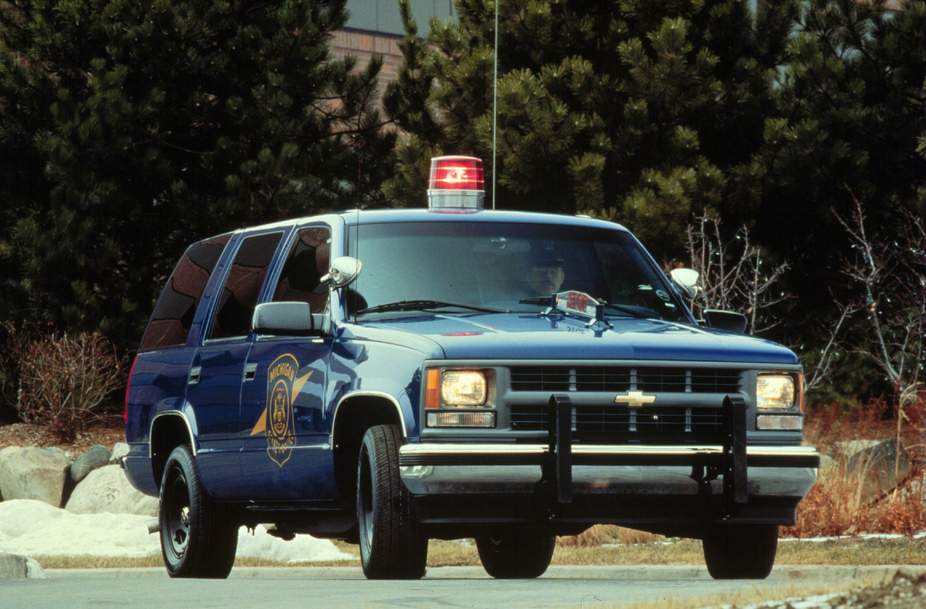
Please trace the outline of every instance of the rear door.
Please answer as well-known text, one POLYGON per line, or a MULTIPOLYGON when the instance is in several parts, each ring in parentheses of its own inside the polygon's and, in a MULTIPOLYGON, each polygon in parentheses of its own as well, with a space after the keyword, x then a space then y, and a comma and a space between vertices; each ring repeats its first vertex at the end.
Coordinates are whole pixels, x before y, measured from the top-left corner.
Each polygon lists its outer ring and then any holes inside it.
POLYGON ((245 364, 251 344, 249 339, 251 318, 265 282, 271 263, 284 235, 284 231, 278 230, 248 234, 240 240, 231 262, 224 271, 224 278, 214 300, 212 313, 204 329, 204 340, 194 356, 188 380, 187 402, 193 407, 200 445, 196 460, 203 483, 209 496, 221 499, 242 497, 246 491, 238 474, 240 466, 238 435, 238 414, 245 364))
MULTIPOLYGON (((331 337, 320 338, 263 336, 255 339, 248 356, 240 409, 242 454, 242 483, 247 486, 250 498, 257 500, 330 500, 336 495, 331 474, 333 468, 323 401, 331 337)), ((313 313, 323 313, 328 309, 329 288, 319 280, 329 269, 331 230, 327 224, 298 228, 287 246, 286 257, 272 290, 268 290, 267 302, 308 302, 313 313)))

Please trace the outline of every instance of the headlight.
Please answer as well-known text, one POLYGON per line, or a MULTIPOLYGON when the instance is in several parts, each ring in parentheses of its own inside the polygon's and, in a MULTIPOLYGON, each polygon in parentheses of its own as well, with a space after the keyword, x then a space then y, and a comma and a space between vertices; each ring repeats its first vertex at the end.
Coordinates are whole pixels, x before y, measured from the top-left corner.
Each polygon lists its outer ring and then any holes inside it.
POLYGON ((786 410, 795 406, 795 382, 793 376, 780 374, 760 374, 757 378, 756 394, 758 410, 786 410))
POLYGON ((487 385, 484 373, 478 371, 458 370, 444 371, 441 383, 441 398, 443 403, 448 405, 469 406, 485 405, 487 395, 487 385))

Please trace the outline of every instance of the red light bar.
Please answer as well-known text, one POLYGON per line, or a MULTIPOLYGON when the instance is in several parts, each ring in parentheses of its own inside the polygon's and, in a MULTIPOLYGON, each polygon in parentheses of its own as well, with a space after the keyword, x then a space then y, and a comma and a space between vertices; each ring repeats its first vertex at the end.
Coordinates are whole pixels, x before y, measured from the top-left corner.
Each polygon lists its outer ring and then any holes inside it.
POLYGON ((463 156, 444 156, 432 159, 428 191, 430 209, 437 211, 465 210, 469 212, 481 210, 484 197, 484 171, 481 159, 463 156))
POLYGON ((429 186, 429 190, 457 190, 484 191, 484 171, 481 159, 461 156, 445 156, 432 159, 429 186))

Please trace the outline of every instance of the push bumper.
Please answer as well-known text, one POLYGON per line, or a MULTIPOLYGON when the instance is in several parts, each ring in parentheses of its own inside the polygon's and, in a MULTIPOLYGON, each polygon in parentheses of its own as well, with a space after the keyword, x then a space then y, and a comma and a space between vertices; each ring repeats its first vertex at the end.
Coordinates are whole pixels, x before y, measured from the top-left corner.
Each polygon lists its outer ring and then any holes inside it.
MULTIPOLYGON (((551 520, 601 520, 594 512, 605 511, 613 522, 621 521, 619 512, 632 504, 636 520, 643 516, 656 523, 680 518, 677 508, 690 505, 698 520, 737 520, 745 517, 783 524, 792 523, 795 507, 815 483, 820 457, 815 448, 796 446, 747 446, 745 427, 746 406, 741 399, 728 397, 724 402, 724 429, 717 445, 689 446, 572 444, 572 407, 567 396, 553 394, 550 400, 552 426, 547 444, 423 443, 403 445, 399 455, 400 474, 409 491, 420 498, 423 506, 455 498, 494 504, 504 513, 506 501, 520 498, 544 505, 543 516, 551 520), (649 513, 640 514, 643 505, 649 513)), ((483 519, 505 518, 505 514, 483 513, 483 519)))

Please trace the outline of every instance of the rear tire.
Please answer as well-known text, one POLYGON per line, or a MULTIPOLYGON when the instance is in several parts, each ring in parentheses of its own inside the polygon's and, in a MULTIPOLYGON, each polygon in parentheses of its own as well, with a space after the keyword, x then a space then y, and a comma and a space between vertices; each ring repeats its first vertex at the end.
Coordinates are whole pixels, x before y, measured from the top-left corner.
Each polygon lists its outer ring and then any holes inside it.
POLYGON ((160 490, 159 509, 160 538, 164 562, 170 576, 177 578, 200 578, 223 579, 228 577, 235 559, 238 538, 237 527, 224 507, 212 501, 203 489, 193 455, 187 446, 178 446, 170 455, 166 464, 160 490))
POLYGON ((412 496, 403 483, 399 474, 398 456, 403 440, 398 425, 380 425, 368 429, 361 445, 358 463, 357 515, 363 573, 369 579, 420 579, 426 572, 428 540, 419 526, 412 496))
POLYGON ((529 533, 505 534, 498 537, 476 537, 477 548, 482 563, 488 574, 497 579, 527 579, 540 577, 549 567, 555 547, 555 536, 539 535, 529 533))
POLYGON ((778 534, 778 526, 757 524, 737 525, 715 525, 707 534, 702 542, 706 564, 709 572, 714 579, 765 579, 770 573, 773 567, 777 550, 778 534))

